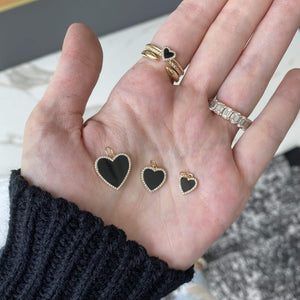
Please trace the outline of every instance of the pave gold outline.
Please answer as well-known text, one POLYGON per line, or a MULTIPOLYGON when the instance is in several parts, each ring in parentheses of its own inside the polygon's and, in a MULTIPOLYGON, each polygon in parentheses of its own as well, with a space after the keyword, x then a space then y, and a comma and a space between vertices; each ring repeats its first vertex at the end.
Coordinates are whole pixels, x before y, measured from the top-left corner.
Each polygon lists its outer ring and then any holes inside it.
POLYGON ((176 55, 176 52, 170 49, 170 48, 166 46, 162 48, 161 53, 163 61, 167 61, 175 59, 176 55), (172 57, 168 58, 165 57, 165 49, 167 49, 169 53, 173 54, 172 55, 172 57))
POLYGON ((141 179, 143 184, 150 193, 151 191, 151 193, 157 190, 162 187, 162 186, 165 182, 167 178, 167 174, 166 170, 162 169, 163 168, 155 167, 148 166, 144 168, 141 172, 141 179), (160 185, 155 188, 156 189, 151 190, 147 185, 144 180, 144 176, 143 175, 145 171, 145 170, 149 169, 155 172, 158 171, 162 171, 164 174, 164 178, 160 185))
POLYGON ((198 185, 198 179, 193 176, 189 175, 191 176, 187 175, 180 175, 179 180, 179 186, 182 194, 185 195, 190 193, 196 189, 198 185), (195 181, 196 184, 195 185, 193 188, 185 192, 182 190, 181 183, 181 178, 185 178, 189 180, 188 181, 192 180, 195 181))
POLYGON ((118 190, 122 187, 126 180, 129 175, 129 174, 131 170, 131 160, 129 156, 127 154, 123 153, 119 153, 119 154, 112 156, 114 157, 105 156, 101 156, 97 158, 94 165, 95 169, 95 170, 97 174, 105 183, 111 187, 116 190, 118 190), (122 156, 120 155, 126 156, 129 162, 129 167, 126 175, 120 185, 117 187, 114 186, 104 179, 104 178, 99 172, 97 166, 98 161, 103 158, 108 159, 113 162, 117 157, 122 156))

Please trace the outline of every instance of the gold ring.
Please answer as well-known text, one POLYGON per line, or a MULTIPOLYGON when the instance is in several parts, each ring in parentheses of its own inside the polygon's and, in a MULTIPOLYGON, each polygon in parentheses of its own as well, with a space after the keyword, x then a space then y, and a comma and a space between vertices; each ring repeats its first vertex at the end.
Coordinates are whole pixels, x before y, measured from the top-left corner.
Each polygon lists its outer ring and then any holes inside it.
POLYGON ((142 53, 143 56, 149 58, 153 60, 159 60, 159 56, 153 52, 149 50, 144 50, 142 53))
POLYGON ((176 52, 172 50, 168 47, 164 47, 161 49, 158 47, 152 44, 147 44, 145 48, 160 56, 163 60, 168 62, 171 66, 180 76, 184 74, 184 70, 175 58, 176 56, 176 52))
POLYGON ((170 65, 166 67, 166 70, 168 74, 172 81, 178 82, 180 77, 180 76, 184 74, 184 71, 180 64, 175 60, 176 55, 175 51, 172 51, 169 47, 165 47, 161 49, 158 47, 152 44, 147 44, 145 48, 142 52, 143 56, 152 60, 157 61, 161 59, 169 64, 170 65))
POLYGON ((166 70, 168 74, 171 78, 173 81, 178 82, 179 80, 179 74, 172 68, 168 66, 167 65, 166 70))
POLYGON ((220 102, 215 96, 215 98, 209 101, 209 109, 215 113, 216 114, 220 116, 224 119, 230 121, 230 123, 235 125, 239 128, 245 131, 252 123, 252 121, 238 112, 227 106, 224 103, 220 102))
MULTIPOLYGON (((167 72, 172 81, 178 82, 179 80, 179 74, 171 67, 167 66, 166 69, 167 72)), ((150 59, 155 61, 159 60, 159 59, 158 55, 154 53, 150 50, 144 50, 142 53, 143 56, 150 59)))

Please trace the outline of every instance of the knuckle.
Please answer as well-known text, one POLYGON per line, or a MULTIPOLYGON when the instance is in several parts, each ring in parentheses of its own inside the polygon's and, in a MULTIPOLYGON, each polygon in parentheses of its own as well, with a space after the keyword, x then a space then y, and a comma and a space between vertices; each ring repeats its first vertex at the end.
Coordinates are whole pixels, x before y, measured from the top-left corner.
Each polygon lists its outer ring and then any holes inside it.
POLYGON ((194 24, 196 20, 198 24, 201 17, 201 21, 204 27, 209 26, 209 20, 207 16, 207 13, 203 4, 203 1, 187 0, 185 0, 178 6, 177 11, 184 19, 186 21, 191 24, 194 24))
POLYGON ((239 68, 241 69, 243 73, 250 77, 252 79, 254 79, 258 77, 258 76, 261 72, 262 68, 261 68, 263 60, 263 58, 260 53, 249 54, 245 53, 244 52, 243 56, 238 63, 239 68))
POLYGON ((42 130, 47 127, 47 125, 49 118, 49 114, 42 106, 40 102, 34 109, 31 113, 27 121, 25 126, 25 130, 28 131, 33 132, 37 130, 42 130))
POLYGON ((284 138, 284 134, 279 126, 273 120, 266 118, 264 118, 264 126, 261 126, 261 131, 266 140, 271 140, 278 144, 280 144, 283 138, 284 138))
POLYGON ((223 13, 221 14, 219 19, 217 19, 217 23, 220 27, 222 31, 224 31, 229 34, 233 34, 242 33, 250 29, 251 23, 250 14, 247 13, 243 7, 244 6, 239 6, 241 7, 229 8, 231 7, 226 7, 223 9, 223 13))

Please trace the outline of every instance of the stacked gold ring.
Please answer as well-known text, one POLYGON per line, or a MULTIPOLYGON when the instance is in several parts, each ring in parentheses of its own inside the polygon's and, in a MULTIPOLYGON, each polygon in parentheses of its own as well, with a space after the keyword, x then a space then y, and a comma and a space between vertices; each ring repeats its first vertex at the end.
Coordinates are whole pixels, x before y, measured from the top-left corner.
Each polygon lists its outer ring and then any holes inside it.
POLYGON ((175 60, 176 55, 175 51, 173 51, 168 47, 159 48, 159 47, 152 44, 147 44, 145 48, 142 53, 143 56, 156 61, 160 60, 161 57, 163 61, 165 61, 170 65, 166 67, 166 70, 168 74, 173 81, 178 82, 180 77, 184 74, 184 71, 180 64, 179 64, 177 60, 175 60))

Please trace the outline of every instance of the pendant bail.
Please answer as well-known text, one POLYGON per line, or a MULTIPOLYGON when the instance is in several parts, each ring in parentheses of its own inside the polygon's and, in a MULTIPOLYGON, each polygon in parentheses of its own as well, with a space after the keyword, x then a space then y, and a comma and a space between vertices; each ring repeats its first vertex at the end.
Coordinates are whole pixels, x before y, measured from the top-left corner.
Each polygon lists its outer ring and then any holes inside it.
POLYGON ((181 171, 180 174, 180 176, 188 178, 192 178, 195 176, 191 173, 186 171, 181 171))
POLYGON ((153 169, 157 169, 157 164, 155 160, 152 160, 151 159, 150 164, 153 169))
POLYGON ((107 146, 105 147, 105 151, 107 155, 107 156, 113 159, 115 156, 113 149, 109 146, 107 146))

